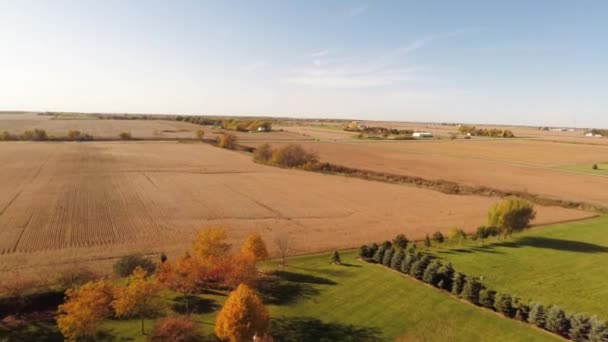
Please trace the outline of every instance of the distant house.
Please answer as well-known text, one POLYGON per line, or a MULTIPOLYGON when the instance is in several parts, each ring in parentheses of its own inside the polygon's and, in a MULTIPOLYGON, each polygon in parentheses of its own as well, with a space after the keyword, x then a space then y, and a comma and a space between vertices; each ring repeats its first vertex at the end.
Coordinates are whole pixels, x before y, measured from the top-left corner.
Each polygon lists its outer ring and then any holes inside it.
POLYGON ((413 137, 420 138, 432 138, 433 136, 433 134, 429 132, 414 132, 413 135, 413 137))
POLYGON ((257 128, 257 132, 267 132, 269 131, 267 127, 265 126, 261 126, 257 128))
POLYGON ((602 137, 604 136, 600 134, 596 134, 592 132, 588 132, 590 133, 586 133, 585 136, 588 137, 602 137))

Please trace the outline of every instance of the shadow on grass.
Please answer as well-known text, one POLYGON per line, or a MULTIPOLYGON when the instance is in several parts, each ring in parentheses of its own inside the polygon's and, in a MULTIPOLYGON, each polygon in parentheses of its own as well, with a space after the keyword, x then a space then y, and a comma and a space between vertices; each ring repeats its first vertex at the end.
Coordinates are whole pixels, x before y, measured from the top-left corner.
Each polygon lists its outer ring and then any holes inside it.
POLYGON ((282 279, 290 282, 305 283, 313 284, 330 285, 335 285, 336 283, 334 281, 321 277, 311 275, 286 271, 278 270, 271 274, 282 279))
POLYGON ((183 314, 187 314, 189 310, 191 314, 202 314, 214 312, 220 308, 219 304, 215 300, 192 295, 188 295, 186 296, 180 296, 175 298, 171 306, 172 310, 178 313, 183 314))
POLYGON ((39 341, 60 342, 65 340, 54 324, 54 322, 32 322, 23 327, 9 328, 0 324, 0 341, 39 341))
POLYGON ((590 243, 578 241, 557 239, 544 237, 529 236, 525 236, 516 239, 513 241, 506 241, 490 243, 482 246, 474 246, 467 249, 463 248, 453 249, 437 252, 443 254, 452 254, 477 252, 501 254, 503 253, 494 248, 512 248, 529 247, 550 249, 562 251, 566 251, 584 253, 608 253, 608 247, 590 243))
POLYGON ((335 323, 325 323, 318 319, 306 317, 281 317, 283 318, 273 319, 271 323, 271 328, 272 336, 278 341, 295 341, 302 342, 333 341, 366 342, 382 341, 380 330, 375 328, 360 327, 335 323))
POLYGON ((292 304, 300 300, 312 297, 319 294, 319 291, 310 285, 306 284, 292 283, 275 276, 267 276, 258 283, 256 290, 260 293, 263 303, 273 305, 287 305, 292 304))

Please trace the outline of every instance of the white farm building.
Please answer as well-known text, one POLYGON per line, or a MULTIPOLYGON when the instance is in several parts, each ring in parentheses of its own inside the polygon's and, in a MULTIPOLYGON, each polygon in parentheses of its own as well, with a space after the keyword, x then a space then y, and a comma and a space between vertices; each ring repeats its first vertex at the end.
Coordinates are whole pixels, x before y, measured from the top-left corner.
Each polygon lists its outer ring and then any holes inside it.
POLYGON ((429 132, 415 132, 414 134, 413 132, 413 137, 422 138, 432 138, 433 136, 433 134, 429 132))

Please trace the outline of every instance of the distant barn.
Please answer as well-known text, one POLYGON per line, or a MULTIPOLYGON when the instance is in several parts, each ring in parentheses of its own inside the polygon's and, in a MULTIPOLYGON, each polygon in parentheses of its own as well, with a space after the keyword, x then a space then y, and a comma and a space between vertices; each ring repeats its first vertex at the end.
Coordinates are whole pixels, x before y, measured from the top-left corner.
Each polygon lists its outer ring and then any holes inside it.
POLYGON ((413 137, 422 138, 432 138, 433 136, 433 134, 429 132, 415 132, 414 134, 413 132, 413 137))

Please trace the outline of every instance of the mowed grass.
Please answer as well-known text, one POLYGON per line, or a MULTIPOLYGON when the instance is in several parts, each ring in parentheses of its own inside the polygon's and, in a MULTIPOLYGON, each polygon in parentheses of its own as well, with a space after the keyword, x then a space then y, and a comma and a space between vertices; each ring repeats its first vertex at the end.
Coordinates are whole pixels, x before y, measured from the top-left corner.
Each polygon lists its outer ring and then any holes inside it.
POLYGON ((597 171, 593 169, 593 164, 571 165, 559 167, 560 170, 576 172, 595 175, 603 175, 608 176, 608 163, 596 163, 598 167, 597 171))
MULTIPOLYGON (((276 268, 276 261, 266 263, 263 267, 266 271, 275 271, 275 279, 261 292, 272 317, 272 333, 276 341, 391 341, 399 337, 409 341, 522 341, 547 341, 556 340, 553 336, 516 321, 507 319, 459 300, 447 294, 379 266, 356 261, 356 252, 342 252, 342 259, 345 265, 329 265, 328 254, 291 258, 287 269, 276 268)), ((212 334, 214 318, 226 297, 221 293, 202 295, 204 314, 193 315, 209 340, 213 340, 212 334)), ((140 333, 139 320, 127 321, 108 321, 105 326, 106 332, 117 340, 144 341, 140 333)), ((147 321, 148 328, 153 322, 147 321)))
POLYGON ((433 254, 452 262, 456 270, 468 275, 483 276, 483 282, 492 289, 540 302, 546 305, 553 304, 559 305, 570 313, 584 313, 608 319, 608 258, 608 215, 589 220, 536 228, 532 229, 508 239, 487 241, 483 246, 478 242, 471 242, 459 247, 432 249, 433 254))

